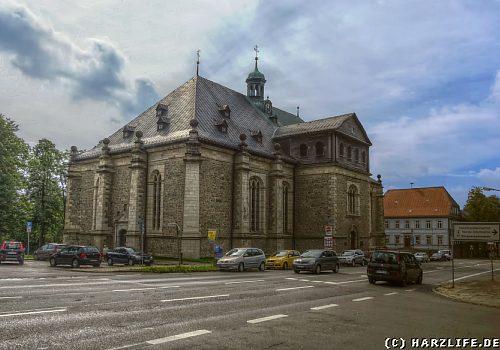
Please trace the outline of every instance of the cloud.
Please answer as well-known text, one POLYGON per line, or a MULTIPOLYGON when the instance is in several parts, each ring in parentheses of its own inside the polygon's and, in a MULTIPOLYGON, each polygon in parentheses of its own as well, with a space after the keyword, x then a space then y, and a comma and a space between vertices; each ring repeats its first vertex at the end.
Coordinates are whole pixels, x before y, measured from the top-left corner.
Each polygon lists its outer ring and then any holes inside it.
POLYGON ((11 64, 28 77, 45 81, 56 82, 68 87, 71 95, 76 100, 87 100, 102 101, 115 105, 126 117, 140 112, 155 101, 158 97, 152 82, 146 79, 131 79, 127 77, 125 72, 126 60, 119 50, 110 43, 102 40, 92 39, 87 39, 87 48, 83 49, 74 44, 71 40, 53 29, 48 23, 31 12, 28 8, 17 5, 0 5, 0 50, 6 53, 10 59, 11 64))
POLYGON ((500 189, 500 167, 498 167, 494 169, 481 169, 476 175, 482 182, 486 187, 493 187, 499 189, 500 189))

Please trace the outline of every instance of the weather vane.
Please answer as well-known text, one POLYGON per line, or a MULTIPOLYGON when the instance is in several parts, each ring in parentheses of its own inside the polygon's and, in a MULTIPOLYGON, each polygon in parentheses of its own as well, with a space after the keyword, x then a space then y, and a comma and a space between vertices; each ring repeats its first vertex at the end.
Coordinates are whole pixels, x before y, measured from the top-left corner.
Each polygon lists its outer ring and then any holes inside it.
POLYGON ((201 50, 199 49, 196 51, 197 55, 197 67, 196 74, 198 77, 199 73, 199 69, 200 57, 200 52, 201 50))
POLYGON ((258 49, 258 45, 255 45, 254 49, 255 53, 255 60, 258 60, 258 55, 259 51, 258 49))

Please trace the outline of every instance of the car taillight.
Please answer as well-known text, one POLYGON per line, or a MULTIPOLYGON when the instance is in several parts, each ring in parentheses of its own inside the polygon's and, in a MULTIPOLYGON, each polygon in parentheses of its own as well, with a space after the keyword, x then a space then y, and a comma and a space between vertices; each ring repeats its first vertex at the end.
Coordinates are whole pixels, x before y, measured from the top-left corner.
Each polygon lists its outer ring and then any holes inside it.
POLYGON ((4 250, 5 248, 5 243, 3 243, 1 247, 1 250, 4 250))
POLYGON ((20 250, 22 251, 23 250, 23 246, 21 242, 20 244, 20 250))
POLYGON ((87 257, 86 253, 80 253, 79 255, 80 259, 86 259, 87 257))

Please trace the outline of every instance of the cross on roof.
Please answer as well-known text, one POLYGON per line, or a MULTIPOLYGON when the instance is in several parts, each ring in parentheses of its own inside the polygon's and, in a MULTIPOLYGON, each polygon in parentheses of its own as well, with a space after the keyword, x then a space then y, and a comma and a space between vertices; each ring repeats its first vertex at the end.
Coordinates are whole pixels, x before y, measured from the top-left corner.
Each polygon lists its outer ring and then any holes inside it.
POLYGON ((258 49, 258 45, 255 45, 254 49, 256 57, 255 55, 255 59, 258 60, 258 55, 259 51, 258 49))

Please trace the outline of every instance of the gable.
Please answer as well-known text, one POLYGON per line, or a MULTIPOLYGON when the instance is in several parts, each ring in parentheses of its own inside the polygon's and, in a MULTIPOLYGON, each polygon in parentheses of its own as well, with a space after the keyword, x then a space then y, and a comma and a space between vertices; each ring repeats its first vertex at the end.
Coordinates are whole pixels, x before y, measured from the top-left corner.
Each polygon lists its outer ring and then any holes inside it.
POLYGON ((338 128, 337 131, 347 136, 371 145, 371 141, 369 139, 365 130, 354 112, 350 117, 345 119, 338 128))

